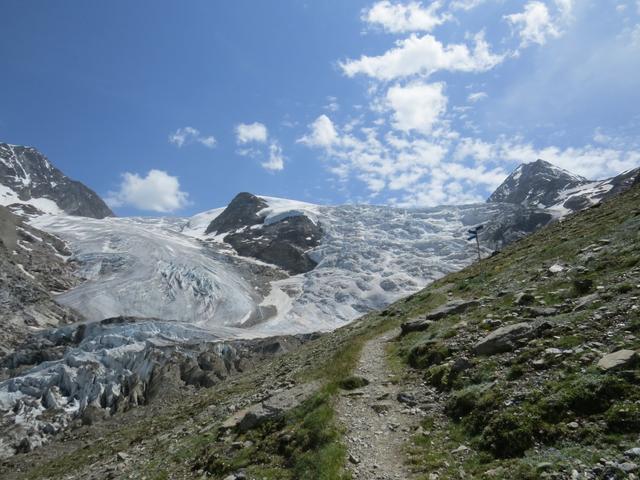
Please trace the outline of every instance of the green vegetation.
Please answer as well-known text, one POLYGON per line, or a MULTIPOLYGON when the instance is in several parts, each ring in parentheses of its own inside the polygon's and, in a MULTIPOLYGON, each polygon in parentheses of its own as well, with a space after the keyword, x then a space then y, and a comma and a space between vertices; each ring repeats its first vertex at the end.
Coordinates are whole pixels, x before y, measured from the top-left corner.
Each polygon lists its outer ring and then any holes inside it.
POLYGON ((416 434, 408 453, 415 468, 426 473, 437 472, 440 478, 459 478, 462 469, 469 478, 539 478, 542 470, 569 473, 578 464, 594 465, 602 458, 620 459, 625 448, 635 447, 640 428, 640 372, 634 369, 604 373, 595 366, 602 354, 623 348, 640 350, 640 340, 628 334, 640 332, 640 313, 633 295, 640 283, 640 245, 638 241, 640 188, 636 188, 626 195, 552 225, 512 245, 499 254, 443 279, 426 291, 453 291, 453 298, 489 298, 483 305, 470 311, 438 321, 423 332, 413 333, 399 339, 393 351, 411 369, 421 371, 425 381, 438 390, 437 400, 445 407, 422 425, 427 434, 416 434), (531 307, 554 307, 556 314, 535 320, 541 326, 536 337, 514 347, 511 351, 488 356, 474 356, 472 348, 478 339, 501 326, 524 321, 533 322, 536 314, 514 303, 516 294, 525 290, 532 293, 535 300, 531 307), (555 262, 568 266, 565 272, 551 275, 546 269, 555 262), (461 444, 471 448, 463 454, 452 454, 461 444), (467 365, 460 369, 453 366, 462 357, 467 365))

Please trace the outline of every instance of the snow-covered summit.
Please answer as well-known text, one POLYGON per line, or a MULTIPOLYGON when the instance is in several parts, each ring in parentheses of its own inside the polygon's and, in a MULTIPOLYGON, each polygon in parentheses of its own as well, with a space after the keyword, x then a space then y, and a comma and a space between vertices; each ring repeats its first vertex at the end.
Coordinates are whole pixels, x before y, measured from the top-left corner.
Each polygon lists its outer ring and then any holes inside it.
POLYGON ((114 215, 98 195, 81 183, 70 179, 52 165, 46 157, 35 148, 4 143, 0 143, 0 205, 6 206, 17 204, 28 205, 48 214, 65 214, 99 218, 114 215))
POLYGON ((559 192, 588 183, 587 179, 573 174, 550 163, 540 159, 534 162, 520 165, 514 171, 495 191, 489 198, 488 202, 503 202, 543 207, 553 206, 559 192))
POLYGON ((570 213, 581 210, 629 188, 640 174, 640 169, 631 170, 614 177, 603 180, 589 180, 540 159, 534 162, 520 165, 514 171, 495 191, 486 201, 491 202, 503 202, 544 209, 548 211, 558 218, 570 213))

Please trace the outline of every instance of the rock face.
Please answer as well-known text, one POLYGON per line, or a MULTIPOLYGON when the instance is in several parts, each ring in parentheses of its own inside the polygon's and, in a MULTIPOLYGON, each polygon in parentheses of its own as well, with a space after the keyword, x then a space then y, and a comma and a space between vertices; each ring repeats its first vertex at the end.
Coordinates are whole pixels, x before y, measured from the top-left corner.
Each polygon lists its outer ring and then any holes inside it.
POLYGON ((41 210, 54 212, 58 209, 70 215, 98 218, 113 216, 113 212, 109 208, 97 194, 81 183, 70 179, 52 165, 44 155, 34 148, 0 143, 0 204, 5 205, 25 203, 32 205, 41 210))
POLYGON ((262 210, 267 208, 268 204, 262 199, 252 194, 245 192, 240 192, 232 201, 223 212, 210 223, 205 232, 207 235, 214 232, 217 234, 228 233, 246 227, 263 224, 264 219, 257 214, 262 210))
POLYGON ((323 232, 320 226, 305 215, 296 215, 286 216, 270 223, 265 223, 265 216, 260 213, 269 206, 263 199, 249 193, 239 193, 223 212, 210 223, 205 232, 207 234, 214 233, 218 235, 227 233, 223 240, 233 247, 241 256, 252 257, 276 265, 293 274, 308 272, 318 264, 308 256, 307 251, 319 245, 323 232))
POLYGON ((74 265, 64 261, 71 253, 60 239, 30 226, 0 205, 0 358, 19 342, 35 327, 50 327, 81 319, 80 315, 54 302, 50 292, 62 292, 77 284, 79 280, 74 273, 74 265))

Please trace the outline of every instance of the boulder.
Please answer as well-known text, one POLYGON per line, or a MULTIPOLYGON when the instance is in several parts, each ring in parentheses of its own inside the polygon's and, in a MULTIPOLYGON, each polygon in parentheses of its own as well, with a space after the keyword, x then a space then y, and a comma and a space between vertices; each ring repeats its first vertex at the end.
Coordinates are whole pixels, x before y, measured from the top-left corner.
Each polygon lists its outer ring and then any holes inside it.
POLYGON ((524 341, 532 337, 534 333, 534 329, 531 324, 523 322, 501 327, 487 335, 476 344, 473 349, 475 354, 484 355, 492 355, 514 350, 520 342, 524 341))
POLYGON ((464 312, 472 308, 476 307, 481 303, 477 300, 469 300, 457 299, 459 300, 454 300, 432 311, 426 315, 426 320, 438 320, 446 317, 450 315, 459 314, 464 312))
POLYGON ((631 367, 638 362, 638 354, 632 350, 624 350, 624 349, 606 355, 599 360, 597 366, 604 371, 611 371, 631 367))
POLYGON ((410 320, 401 324, 401 335, 406 335, 412 332, 423 331, 427 330, 435 322, 432 320, 430 320, 423 318, 416 319, 410 320))

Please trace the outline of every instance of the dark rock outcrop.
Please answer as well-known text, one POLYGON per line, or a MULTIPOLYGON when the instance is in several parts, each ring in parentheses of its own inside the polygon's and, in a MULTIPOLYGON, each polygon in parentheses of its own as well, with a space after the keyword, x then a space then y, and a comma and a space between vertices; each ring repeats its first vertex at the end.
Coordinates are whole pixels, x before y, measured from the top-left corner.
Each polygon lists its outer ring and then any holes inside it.
POLYGON ((291 274, 300 274, 311 270, 317 265, 306 252, 319 245, 323 233, 321 227, 304 215, 289 216, 273 223, 265 224, 265 219, 259 213, 269 206, 265 200, 249 193, 240 193, 232 201, 224 211, 210 223, 206 230, 207 234, 218 234, 227 233, 223 240, 230 245, 242 256, 251 257, 279 266, 291 274))
POLYGON ((235 197, 223 212, 210 223, 205 232, 207 234, 214 233, 219 234, 232 232, 238 229, 250 226, 262 224, 265 220, 257 214, 269 205, 264 200, 252 194, 245 192, 241 192, 235 197))
POLYGON ((113 216, 113 212, 97 194, 80 182, 71 180, 51 164, 45 156, 33 147, 20 146, 0 143, 0 184, 9 188, 15 192, 21 201, 25 201, 35 198, 43 198, 51 200, 57 204, 60 209, 71 215, 99 218, 113 216))

